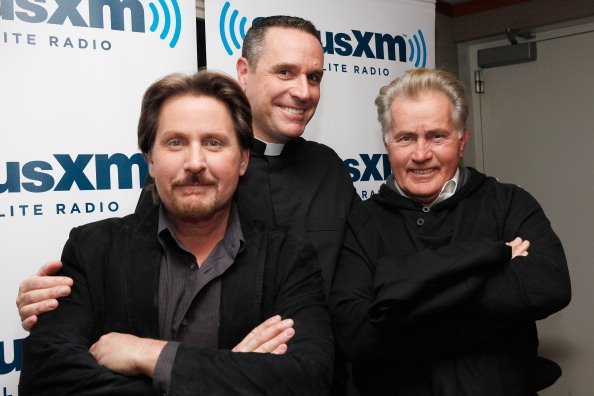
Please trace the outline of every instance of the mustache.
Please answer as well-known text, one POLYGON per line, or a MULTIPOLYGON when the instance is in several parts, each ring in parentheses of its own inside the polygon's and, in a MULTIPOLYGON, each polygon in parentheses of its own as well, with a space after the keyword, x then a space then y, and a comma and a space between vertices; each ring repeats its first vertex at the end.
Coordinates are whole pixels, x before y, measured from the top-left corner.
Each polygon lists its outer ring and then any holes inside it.
POLYGON ((173 187, 178 186, 190 186, 194 185, 198 186, 203 185, 217 185, 216 180, 208 177, 202 173, 192 173, 185 176, 181 179, 177 180, 172 183, 173 187))

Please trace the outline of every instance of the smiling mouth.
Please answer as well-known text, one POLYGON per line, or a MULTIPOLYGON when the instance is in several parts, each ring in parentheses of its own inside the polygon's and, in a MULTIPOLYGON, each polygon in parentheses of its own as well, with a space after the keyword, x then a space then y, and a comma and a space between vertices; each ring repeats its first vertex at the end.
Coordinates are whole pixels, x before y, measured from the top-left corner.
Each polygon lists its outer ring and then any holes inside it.
POLYGON ((431 169, 413 169, 412 172, 419 175, 424 175, 429 174, 435 171, 437 169, 433 168, 429 168, 431 169))
POLYGON ((292 108, 290 107, 280 106, 281 109, 289 113, 299 115, 303 114, 305 110, 301 109, 292 108))

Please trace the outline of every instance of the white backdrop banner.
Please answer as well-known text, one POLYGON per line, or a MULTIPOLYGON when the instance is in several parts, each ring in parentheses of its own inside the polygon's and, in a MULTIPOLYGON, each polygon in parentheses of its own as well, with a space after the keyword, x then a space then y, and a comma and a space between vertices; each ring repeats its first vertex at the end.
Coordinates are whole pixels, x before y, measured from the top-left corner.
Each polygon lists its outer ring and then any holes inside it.
POLYGON ((205 0, 207 61, 209 69, 218 69, 235 76, 235 63, 241 52, 241 45, 246 32, 256 18, 279 14, 299 16, 312 21, 319 30, 325 54, 325 64, 321 99, 316 114, 306 129, 305 138, 327 144, 335 150, 343 160, 360 195, 365 199, 375 193, 390 173, 389 163, 383 147, 374 101, 381 87, 408 69, 434 66, 435 0, 343 0, 339 2, 330 0, 205 0))
POLYGON ((20 346, 25 333, 20 326, 14 302, 19 282, 49 260, 58 259, 69 231, 74 226, 107 217, 122 216, 133 211, 147 168, 136 146, 136 127, 142 94, 151 82, 170 72, 193 72, 196 68, 195 2, 188 0, 44 0, 0 0, 0 299, 0 396, 17 395, 17 384, 22 361, 20 346))

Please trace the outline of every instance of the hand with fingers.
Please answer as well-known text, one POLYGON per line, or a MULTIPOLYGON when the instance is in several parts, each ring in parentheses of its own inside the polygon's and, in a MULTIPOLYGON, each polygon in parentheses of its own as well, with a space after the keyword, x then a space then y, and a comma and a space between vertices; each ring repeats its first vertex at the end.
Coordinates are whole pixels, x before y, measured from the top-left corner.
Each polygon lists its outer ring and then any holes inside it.
POLYGON ((292 319, 282 319, 279 314, 268 319, 255 328, 238 344, 231 350, 234 352, 252 352, 278 354, 285 354, 288 348, 287 344, 295 334, 293 327, 294 323, 292 319))
POLYGON ((515 239, 511 241, 506 243, 506 245, 510 246, 512 250, 512 259, 518 256, 528 256, 529 252, 528 251, 529 246, 530 248, 530 243, 528 240, 524 240, 519 237, 516 237, 515 239))
POLYGON ((58 304, 57 298, 63 297, 70 294, 73 281, 71 278, 62 276, 54 276, 63 267, 60 261, 54 261, 48 263, 41 267, 37 273, 25 279, 19 286, 19 290, 16 302, 18 308, 22 326, 26 331, 30 331, 37 321, 39 315, 57 308, 58 304))
POLYGON ((167 341, 139 337, 129 334, 111 332, 100 337, 99 340, 90 347, 89 351, 98 363, 112 371, 123 375, 132 376, 142 374, 152 377, 159 356, 167 341))

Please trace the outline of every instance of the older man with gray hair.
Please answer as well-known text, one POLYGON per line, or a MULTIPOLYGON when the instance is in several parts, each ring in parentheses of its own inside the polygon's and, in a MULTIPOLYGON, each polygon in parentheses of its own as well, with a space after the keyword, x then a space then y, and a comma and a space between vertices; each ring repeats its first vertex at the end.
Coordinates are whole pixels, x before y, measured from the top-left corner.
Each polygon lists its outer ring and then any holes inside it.
POLYGON ((541 207, 531 195, 518 186, 502 183, 460 163, 468 138, 466 123, 468 107, 461 84, 454 76, 439 70, 419 69, 408 72, 381 89, 376 101, 384 142, 391 164, 392 175, 377 194, 350 212, 343 246, 330 296, 335 336, 354 366, 353 371, 355 386, 364 395, 534 395, 537 389, 537 354, 538 340, 535 323, 567 305, 570 299, 570 283, 563 249, 541 207))

